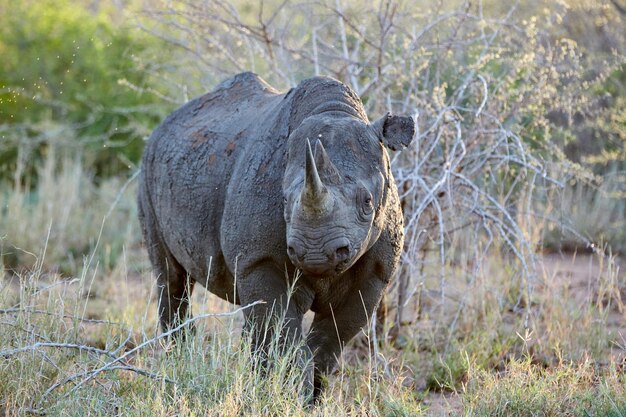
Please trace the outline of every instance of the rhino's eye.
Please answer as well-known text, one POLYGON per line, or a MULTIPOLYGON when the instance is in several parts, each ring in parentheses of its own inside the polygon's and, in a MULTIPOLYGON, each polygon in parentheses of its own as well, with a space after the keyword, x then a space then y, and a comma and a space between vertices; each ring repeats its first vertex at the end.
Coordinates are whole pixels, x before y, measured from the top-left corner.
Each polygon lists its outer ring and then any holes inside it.
POLYGON ((370 192, 364 188, 360 188, 358 195, 358 199, 361 213, 365 216, 369 216, 373 211, 373 200, 372 196, 370 192))

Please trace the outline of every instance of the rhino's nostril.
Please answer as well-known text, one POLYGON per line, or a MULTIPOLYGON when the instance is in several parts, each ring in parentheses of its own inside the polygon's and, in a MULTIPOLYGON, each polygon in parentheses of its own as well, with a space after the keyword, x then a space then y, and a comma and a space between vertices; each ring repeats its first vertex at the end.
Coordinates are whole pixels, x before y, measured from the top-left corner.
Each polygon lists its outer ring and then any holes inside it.
POLYGON ((345 246, 340 247, 336 250, 335 257, 337 262, 340 262, 345 260, 349 258, 350 253, 350 249, 347 245, 345 246))
POLYGON ((288 255, 293 261, 298 260, 302 260, 304 253, 303 247, 297 242, 292 242, 288 243, 287 251, 288 255))

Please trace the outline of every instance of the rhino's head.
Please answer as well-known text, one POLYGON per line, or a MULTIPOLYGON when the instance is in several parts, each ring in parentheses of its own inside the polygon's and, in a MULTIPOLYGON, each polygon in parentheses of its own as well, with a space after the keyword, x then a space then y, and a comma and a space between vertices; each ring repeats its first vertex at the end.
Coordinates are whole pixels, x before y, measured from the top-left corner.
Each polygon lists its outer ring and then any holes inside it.
POLYGON ((334 117, 323 114, 307 118, 289 137, 287 166, 283 183, 284 213, 287 229, 287 253, 293 264, 307 273, 315 275, 338 275, 351 267, 378 239, 385 221, 388 208, 388 188, 394 186, 389 165, 389 159, 383 145, 393 149, 399 149, 408 145, 414 136, 414 121, 409 117, 399 117, 388 115, 372 124, 350 117, 334 117))

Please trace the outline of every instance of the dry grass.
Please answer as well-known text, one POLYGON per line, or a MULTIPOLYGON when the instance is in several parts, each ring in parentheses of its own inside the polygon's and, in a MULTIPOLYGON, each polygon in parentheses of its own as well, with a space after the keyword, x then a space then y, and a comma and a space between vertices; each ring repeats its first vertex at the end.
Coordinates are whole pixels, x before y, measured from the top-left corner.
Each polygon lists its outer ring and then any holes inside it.
MULTIPOLYGON (((7 416, 36 410, 51 415, 131 415, 378 415, 573 415, 620 415, 626 411, 624 360, 624 317, 614 300, 609 306, 606 288, 624 289, 623 275, 613 284, 590 256, 585 256, 574 264, 566 258, 545 261, 553 271, 545 274, 547 284, 534 291, 533 320, 525 330, 523 317, 509 310, 510 289, 504 284, 487 289, 482 283, 471 286, 451 278, 465 304, 462 317, 438 316, 437 308, 424 302, 419 323, 393 340, 380 341, 378 358, 371 353, 365 332, 345 351, 340 371, 332 377, 329 391, 320 406, 312 411, 302 407, 302 372, 292 365, 296 351, 276 359, 269 376, 258 374, 246 340, 239 337, 242 316, 202 318, 195 337, 185 344, 173 347, 153 339, 157 333, 152 278, 147 270, 128 275, 96 273, 96 278, 70 280, 51 275, 14 275, 3 280, 0 292, 0 354, 4 357, 0 371, 0 397, 7 416), (93 372, 108 364, 112 368, 90 379, 93 372), (112 362, 133 349, 137 349, 122 362, 112 362), (618 313, 622 319, 611 322, 607 318, 618 313), (588 264, 587 272, 580 263, 588 264)), ((196 315, 228 311, 234 308, 199 289, 193 298, 196 315)), ((502 264, 493 258, 487 262, 496 270, 502 264)))
MULTIPOLYGON (((110 218, 125 219, 126 223, 97 221, 83 242, 96 242, 72 274, 60 274, 56 265, 63 262, 63 254, 49 249, 63 245, 70 229, 47 237, 46 222, 32 222, 32 241, 22 240, 27 252, 51 257, 36 257, 32 267, 16 271, 5 268, 0 285, 0 405, 7 416, 35 412, 50 415, 379 415, 383 416, 446 415, 626 415, 624 359, 626 355, 626 326, 623 306, 626 283, 618 258, 598 255, 545 255, 528 306, 521 295, 520 281, 510 279, 516 267, 504 250, 477 261, 452 248, 446 266, 446 297, 441 299, 438 253, 425 255, 421 272, 422 287, 405 308, 406 325, 398 329, 390 316, 378 330, 375 352, 367 329, 346 348, 339 372, 331 377, 329 390, 319 407, 309 411, 302 406, 302 370, 292 366, 298 351, 277 359, 268 376, 257 372, 246 338, 240 338, 241 316, 207 317, 198 322, 198 332, 187 344, 171 347, 157 336, 153 282, 145 253, 134 237, 129 239, 115 230, 138 230, 125 208, 134 205, 132 185, 122 195, 110 218), (115 263, 98 262, 101 247, 120 248, 110 254, 115 263)), ((89 230, 91 217, 82 215, 99 204, 104 215, 117 195, 109 184, 86 186, 93 194, 82 193, 83 184, 74 186, 78 200, 87 194, 90 200, 71 205, 71 220, 81 230, 89 230)), ((3 223, 26 222, 33 213, 59 213, 67 200, 50 192, 48 200, 38 199, 21 211, 4 211, 3 223)), ((229 312, 234 308, 199 288, 194 295, 193 306, 195 315, 229 312)), ((76 180, 70 175, 55 175, 47 184, 50 189, 71 189, 76 180)), ((6 234, 5 245, 11 246, 14 235, 6 234)))
POLYGON ((570 416, 574 415, 585 416, 622 416, 626 414, 626 374, 613 363, 607 368, 598 368, 591 360, 574 363, 565 362, 550 368, 538 367, 528 360, 512 361, 507 364, 505 372, 499 375, 479 370, 471 380, 464 396, 465 414, 476 416, 570 416))
POLYGON ((138 245, 140 237, 136 214, 136 205, 131 195, 126 193, 126 198, 119 200, 119 193, 124 190, 125 179, 119 178, 104 179, 97 187, 91 174, 83 165, 80 153, 57 149, 53 144, 49 144, 48 153, 37 172, 37 179, 22 181, 20 176, 25 168, 19 164, 15 172, 15 180, 12 185, 3 184, 0 196, 0 258, 6 269, 40 269, 45 262, 45 271, 59 272, 65 275, 74 275, 84 267, 88 269, 96 264, 108 272, 122 264, 117 257, 124 256, 124 248, 138 245), (37 183, 33 187, 31 181, 37 183))

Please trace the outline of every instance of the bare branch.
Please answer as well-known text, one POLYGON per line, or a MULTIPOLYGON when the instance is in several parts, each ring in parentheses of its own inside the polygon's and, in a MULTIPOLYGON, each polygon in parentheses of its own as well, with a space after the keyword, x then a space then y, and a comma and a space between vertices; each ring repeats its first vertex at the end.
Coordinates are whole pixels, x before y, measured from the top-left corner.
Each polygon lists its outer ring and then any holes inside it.
MULTIPOLYGON (((96 369, 70 376, 63 381, 53 385, 44 392, 40 399, 40 403, 55 390, 65 384, 76 380, 81 379, 67 395, 75 391, 98 375, 103 372, 122 368, 116 368, 115 364, 120 362, 124 363, 124 360, 147 346, 152 344, 162 339, 167 338, 178 332, 182 329, 197 321, 207 318, 224 317, 233 316, 256 305, 266 303, 263 301, 257 301, 241 307, 229 312, 219 313, 209 313, 196 316, 188 319, 179 325, 171 329, 143 342, 132 349, 117 357, 113 360, 96 369)), ((125 370, 128 365, 124 365, 125 370)), ((136 372, 136 369, 130 369, 136 372)), ((157 378, 163 379, 161 376, 157 378)))

